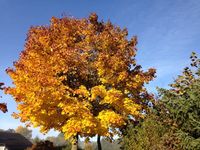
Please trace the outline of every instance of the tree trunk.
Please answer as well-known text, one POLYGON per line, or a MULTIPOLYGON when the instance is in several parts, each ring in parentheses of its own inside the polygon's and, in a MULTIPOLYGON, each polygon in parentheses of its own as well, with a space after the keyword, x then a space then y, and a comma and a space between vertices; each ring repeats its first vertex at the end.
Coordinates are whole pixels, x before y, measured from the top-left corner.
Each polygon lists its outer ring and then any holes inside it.
POLYGON ((101 136, 99 135, 97 135, 97 144, 98 150, 102 150, 101 143, 101 136))
POLYGON ((78 134, 74 137, 73 141, 74 140, 72 143, 72 145, 71 150, 78 150, 78 134))

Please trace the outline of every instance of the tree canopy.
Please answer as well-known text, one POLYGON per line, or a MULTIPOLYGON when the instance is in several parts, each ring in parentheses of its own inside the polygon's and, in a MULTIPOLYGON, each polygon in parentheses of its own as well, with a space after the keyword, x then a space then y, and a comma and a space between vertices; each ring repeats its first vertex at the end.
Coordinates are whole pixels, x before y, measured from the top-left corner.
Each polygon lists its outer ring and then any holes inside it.
POLYGON ((111 137, 115 134, 120 133, 118 129, 122 128, 129 119, 136 120, 142 116, 141 111, 146 100, 152 98, 152 95, 148 94, 144 86, 146 84, 154 78, 155 70, 151 68, 146 72, 142 70, 140 65, 137 64, 135 59, 137 39, 135 36, 129 40, 127 37, 128 31, 112 24, 110 21, 106 22, 98 21, 98 16, 92 13, 88 18, 78 19, 67 17, 59 18, 51 17, 50 25, 31 27, 28 32, 25 46, 18 60, 14 64, 14 68, 8 68, 7 71, 13 81, 14 86, 6 88, 6 93, 11 94, 17 103, 18 112, 13 115, 15 117, 26 123, 35 127, 40 127, 42 132, 46 132, 53 128, 64 133, 66 138, 74 137, 78 134, 82 136, 93 136, 97 134, 103 136, 111 137))
POLYGON ((181 75, 178 76, 172 84, 170 84, 170 89, 159 88, 159 100, 155 101, 152 108, 150 108, 145 119, 140 120, 137 125, 131 124, 127 127, 126 133, 122 140, 123 148, 127 150, 132 149, 137 149, 146 150, 144 149, 153 150, 159 149, 166 150, 195 150, 200 149, 200 61, 195 53, 192 53, 191 60, 191 67, 186 67, 181 75))
POLYGON ((15 132, 21 134, 22 135, 29 140, 33 139, 32 138, 32 130, 27 128, 28 127, 18 126, 15 130, 15 132))
POLYGON ((192 52, 191 59, 191 67, 186 67, 183 72, 181 76, 180 74, 178 77, 171 86, 172 88, 168 90, 164 89, 160 89, 159 91, 162 99, 161 100, 162 104, 164 104, 165 108, 168 112, 166 115, 168 117, 172 120, 172 123, 176 125, 177 129, 176 134, 180 139, 182 149, 200 149, 200 59, 198 59, 196 54, 192 52))

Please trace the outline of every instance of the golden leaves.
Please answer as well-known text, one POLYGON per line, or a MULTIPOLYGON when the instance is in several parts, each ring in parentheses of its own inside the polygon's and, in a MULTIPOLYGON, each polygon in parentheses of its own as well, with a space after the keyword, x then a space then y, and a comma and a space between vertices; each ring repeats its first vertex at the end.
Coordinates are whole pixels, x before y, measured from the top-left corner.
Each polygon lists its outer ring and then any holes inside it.
POLYGON ((110 127, 119 127, 125 124, 124 119, 121 115, 118 114, 113 111, 109 110, 105 110, 101 111, 97 117, 100 121, 103 127, 107 128, 108 130, 109 128, 110 127))
POLYGON ((78 132, 79 133, 82 135, 82 134, 86 136, 86 135, 90 135, 96 133, 96 131, 95 130, 97 125, 96 124, 95 120, 91 117, 73 117, 69 119, 62 128, 62 130, 65 134, 65 137, 68 138, 75 136, 78 132))
POLYGON ((101 85, 97 86, 96 86, 91 89, 91 98, 92 102, 94 99, 95 101, 97 97, 104 98, 106 95, 106 90, 105 86, 101 85))
POLYGON ((14 69, 7 69, 7 72, 13 80, 14 86, 6 88, 6 93, 11 94, 17 103, 19 112, 13 116, 21 119, 21 121, 29 123, 35 126, 41 127, 41 131, 46 132, 52 128, 64 132, 66 138, 79 134, 82 136, 92 136, 96 134, 107 136, 112 136, 110 128, 116 129, 121 127, 126 123, 128 115, 138 117, 142 108, 138 102, 148 96, 148 95, 143 85, 153 79, 155 70, 151 69, 144 73, 141 69, 135 69, 131 70, 130 66, 137 68, 135 60, 137 38, 134 37, 130 42, 127 38, 128 33, 126 29, 121 29, 110 22, 98 22, 98 15, 92 14, 88 19, 76 19, 67 17, 61 18, 52 17, 49 26, 43 26, 31 27, 28 33, 24 49, 21 54, 19 59, 14 65, 14 69))
POLYGON ((79 87, 80 88, 74 91, 75 94, 79 94, 79 95, 87 98, 87 96, 88 98, 90 94, 86 87, 83 85, 82 85, 79 87))

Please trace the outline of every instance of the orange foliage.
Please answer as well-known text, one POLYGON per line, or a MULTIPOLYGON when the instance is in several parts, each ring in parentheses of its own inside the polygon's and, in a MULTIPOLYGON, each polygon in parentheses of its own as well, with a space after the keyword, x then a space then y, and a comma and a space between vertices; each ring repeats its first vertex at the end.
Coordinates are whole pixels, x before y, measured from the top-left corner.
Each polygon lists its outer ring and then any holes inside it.
POLYGON ((15 62, 14 67, 6 70, 12 79, 15 86, 7 88, 6 92, 12 95, 17 103, 19 112, 14 114, 15 118, 20 118, 22 122, 26 122, 36 127, 40 127, 42 132, 46 132, 53 128, 65 133, 65 137, 69 138, 78 134, 82 136, 92 136, 97 134, 104 136, 112 137, 115 129, 120 128, 125 125, 130 115, 136 119, 141 116, 141 112, 143 102, 151 97, 144 88, 144 84, 149 82, 154 78, 155 70, 150 68, 147 72, 142 71, 140 66, 136 64, 135 60, 137 39, 134 36, 130 41, 127 38, 128 33, 126 29, 121 29, 110 22, 99 22, 96 14, 91 14, 88 19, 77 19, 66 17, 60 19, 53 17, 50 22, 50 26, 39 26, 30 28, 26 41, 25 47, 20 56, 19 60, 15 62))
MULTIPOLYGON (((0 103, 0 110, 4 113, 6 113, 8 111, 7 108, 6 103, 0 103)), ((0 82, 0 90, 3 90, 2 86, 5 84, 0 82)))

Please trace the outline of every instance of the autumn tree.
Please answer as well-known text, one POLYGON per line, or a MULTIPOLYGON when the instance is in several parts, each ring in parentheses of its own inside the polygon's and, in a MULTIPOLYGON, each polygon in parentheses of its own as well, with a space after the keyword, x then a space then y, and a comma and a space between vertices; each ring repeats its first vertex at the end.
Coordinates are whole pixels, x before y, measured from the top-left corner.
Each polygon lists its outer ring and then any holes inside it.
POLYGON ((48 141, 41 141, 37 143, 32 145, 32 147, 26 149, 29 150, 56 150, 56 148, 54 147, 52 142, 48 141))
MULTIPOLYGON (((0 110, 4 113, 5 113, 9 110, 7 110, 7 106, 6 103, 0 103, 0 110)), ((0 90, 3 90, 2 86, 5 84, 1 82, 0 83, 0 90)), ((1 99, 1 95, 0 97, 1 99)))
POLYGON ((32 136, 32 130, 28 129, 27 127, 19 126, 15 129, 15 132, 21 134, 22 135, 29 140, 31 140, 32 136))
MULTIPOLYGON (((155 70, 150 68, 147 72, 142 70, 140 65, 137 64, 135 59, 137 39, 134 37, 129 40, 127 37, 128 33, 127 30, 114 25, 109 20, 108 22, 98 21, 98 16, 92 13, 89 18, 79 19, 66 17, 60 18, 51 17, 50 25, 31 27, 28 33, 24 49, 20 55, 20 58, 14 64, 14 68, 8 68, 7 72, 12 79, 15 86, 6 88, 6 92, 12 95, 17 103, 17 108, 19 112, 14 114, 14 117, 35 127, 40 127, 41 132, 46 132, 53 128, 64 133, 66 139, 79 136, 88 137, 98 135, 112 138, 114 134, 120 134, 120 130, 126 123, 128 119, 136 120, 142 116, 141 112, 144 102, 152 97, 147 92, 144 86, 146 84, 154 78, 155 70)), ((100 142, 100 137, 97 141, 100 142)))
POLYGON ((54 146, 60 147, 62 146, 65 147, 63 146, 67 147, 71 147, 70 142, 66 140, 65 141, 64 134, 63 133, 59 133, 58 136, 54 137, 56 136, 50 136, 45 139, 52 142, 53 142, 54 146))

